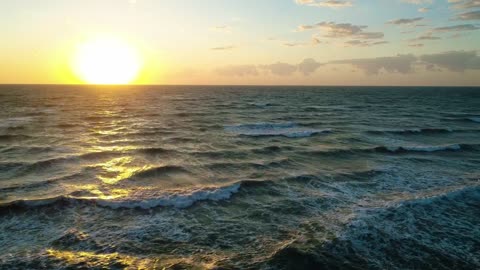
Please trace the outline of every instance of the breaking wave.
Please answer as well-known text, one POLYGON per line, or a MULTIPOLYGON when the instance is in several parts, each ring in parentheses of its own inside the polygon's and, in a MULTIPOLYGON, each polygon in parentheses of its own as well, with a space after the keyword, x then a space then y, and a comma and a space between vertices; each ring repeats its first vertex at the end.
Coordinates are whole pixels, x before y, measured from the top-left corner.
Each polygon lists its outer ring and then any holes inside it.
POLYGON ((480 265, 479 257, 471 250, 476 250, 476 230, 472 228, 472 224, 478 224, 479 220, 476 214, 480 200, 480 191, 479 186, 469 186, 454 190, 449 190, 433 196, 404 201, 392 206, 378 208, 360 209, 355 218, 349 221, 344 228, 328 241, 322 241, 306 243, 300 239, 292 241, 276 250, 266 263, 276 269, 337 269, 342 261, 341 268, 366 269, 373 267, 380 269, 409 269, 413 264, 417 267, 423 269, 431 269, 433 264, 435 269, 451 269, 452 265, 460 265, 466 269, 477 269, 480 265))
POLYGON ((480 123, 480 117, 470 117, 468 118, 467 119, 473 122, 480 123))
POLYGON ((366 148, 354 148, 323 150, 319 150, 302 152, 305 154, 330 155, 344 154, 367 153, 379 153, 390 154, 413 153, 430 153, 435 152, 458 151, 465 151, 469 150, 474 151, 479 149, 479 145, 475 144, 451 144, 447 145, 423 145, 401 146, 378 146, 366 148))
POLYGON ((142 189, 131 192, 127 197, 108 199, 93 197, 78 197, 71 195, 64 195, 56 197, 31 200, 19 200, 0 205, 0 210, 6 211, 18 209, 33 208, 52 205, 67 205, 79 203, 92 204, 113 209, 148 209, 158 207, 164 207, 187 208, 200 201, 217 201, 226 200, 239 191, 241 184, 242 183, 238 182, 231 185, 218 187, 204 187, 187 190, 179 190, 163 191, 142 189))

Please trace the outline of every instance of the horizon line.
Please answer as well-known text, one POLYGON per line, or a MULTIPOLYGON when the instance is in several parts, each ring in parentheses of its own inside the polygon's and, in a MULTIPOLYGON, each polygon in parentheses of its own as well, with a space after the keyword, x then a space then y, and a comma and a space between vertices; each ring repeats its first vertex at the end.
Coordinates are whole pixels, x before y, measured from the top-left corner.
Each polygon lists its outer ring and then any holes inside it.
POLYGON ((79 86, 86 87, 90 86, 97 87, 110 87, 114 86, 119 87, 139 86, 143 87, 147 86, 198 86, 223 87, 227 86, 248 87, 422 87, 426 88, 435 87, 444 87, 467 88, 480 88, 480 85, 336 85, 320 84, 316 85, 288 84, 88 84, 56 83, 0 83, 0 87, 3 86, 79 86))

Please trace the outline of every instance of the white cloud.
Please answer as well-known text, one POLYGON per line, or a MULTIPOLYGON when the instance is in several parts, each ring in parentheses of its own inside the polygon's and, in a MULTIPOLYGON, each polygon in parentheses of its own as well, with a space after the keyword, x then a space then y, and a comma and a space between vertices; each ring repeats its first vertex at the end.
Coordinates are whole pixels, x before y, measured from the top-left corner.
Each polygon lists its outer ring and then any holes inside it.
POLYGON ((387 23, 387 24, 400 25, 410 25, 418 22, 423 20, 423 17, 419 17, 415 18, 404 18, 400 19, 392 20, 388 22, 387 23))
POLYGON ((452 4, 454 9, 468 9, 479 8, 480 6, 480 0, 448 0, 448 2, 452 4))
POLYGON ((433 3, 433 0, 403 0, 401 1, 406 3, 418 5, 431 4, 433 3))
POLYGON ((259 67, 266 70, 267 70, 273 74, 275 75, 282 76, 287 76, 291 75, 295 72, 297 71, 297 66, 291 64, 280 62, 278 62, 273 64, 267 65, 263 65, 259 67))
POLYGON ((296 3, 300 5, 304 5, 309 6, 318 7, 339 8, 352 7, 353 5, 352 1, 336 0, 295 0, 296 3))
POLYGON ((480 20, 480 10, 476 11, 469 12, 458 14, 455 18, 458 20, 480 20))
POLYGON ((329 63, 336 64, 349 64, 354 66, 366 72, 366 74, 371 75, 379 74, 382 71, 393 73, 399 73, 404 74, 413 72, 413 65, 417 58, 410 54, 407 55, 401 55, 390 57, 367 58, 359 59, 351 59, 335 61, 329 63))
POLYGON ((452 51, 448 52, 423 55, 418 58, 426 64, 429 64, 452 71, 457 72, 463 72, 468 69, 480 69, 480 58, 475 51, 452 51))
POLYGON ((381 32, 371 32, 363 31, 369 27, 360 25, 355 25, 348 23, 323 22, 322 22, 312 25, 300 25, 298 28, 299 31, 303 31, 315 29, 319 29, 325 32, 323 36, 330 38, 344 38, 367 39, 380 39, 384 37, 384 34, 381 32))
POLYGON ((311 58, 307 58, 309 59, 305 59, 299 64, 298 65, 298 71, 302 73, 303 75, 307 76, 311 74, 317 70, 322 64, 311 58))
POLYGON ((228 46, 224 46, 209 48, 212 50, 222 51, 223 50, 231 50, 237 48, 236 46, 232 45, 226 45, 228 46))

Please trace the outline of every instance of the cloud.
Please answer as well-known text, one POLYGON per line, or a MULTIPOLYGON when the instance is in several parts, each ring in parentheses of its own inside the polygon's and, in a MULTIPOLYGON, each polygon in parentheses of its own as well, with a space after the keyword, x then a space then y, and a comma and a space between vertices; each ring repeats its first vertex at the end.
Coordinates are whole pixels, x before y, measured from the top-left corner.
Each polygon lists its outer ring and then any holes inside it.
POLYGON ((218 68, 214 71, 220 75, 225 76, 236 76, 240 77, 247 76, 256 76, 260 75, 260 71, 264 71, 271 74, 278 76, 290 76, 297 72, 299 72, 305 76, 308 76, 315 72, 322 64, 311 58, 307 58, 298 64, 292 64, 281 62, 265 65, 231 65, 218 68))
POLYGON ((288 47, 292 47, 303 46, 305 45, 305 43, 299 42, 284 42, 283 45, 288 47))
POLYGON ((382 71, 393 73, 398 73, 405 74, 413 72, 413 65, 416 60, 416 57, 410 54, 406 55, 401 55, 390 57, 367 58, 361 59, 353 59, 334 61, 329 63, 336 64, 349 64, 354 66, 364 71, 366 74, 371 75, 379 74, 382 71))
MULTIPOLYGON (((480 70, 480 58, 475 51, 451 51, 447 52, 432 54, 426 54, 418 56, 415 56, 411 54, 388 57, 343 60, 330 62, 332 64, 350 64, 364 71, 368 75, 373 75, 378 74, 382 71, 390 73, 396 73, 407 74, 413 72, 415 65, 423 65, 428 71, 440 71, 444 69, 455 72, 463 72, 466 70, 480 70)), ((410 46, 421 47, 424 45, 420 43, 418 44, 410 44, 410 46)))
POLYGON ((470 24, 464 24, 462 25, 457 25, 445 27, 440 27, 432 29, 433 32, 449 32, 456 31, 454 32, 463 31, 471 31, 475 30, 480 29, 480 27, 470 24))
POLYGON ((328 43, 319 39, 321 38, 319 38, 314 35, 314 36, 311 37, 310 41, 288 41, 273 37, 270 37, 266 39, 269 41, 277 42, 280 44, 286 47, 301 47, 312 46, 316 46, 320 44, 323 44, 328 43))
POLYGON ((295 0, 296 4, 317 7, 340 8, 351 7, 354 5, 351 1, 337 0, 295 0))
POLYGON ((315 72, 322 64, 311 58, 307 58, 309 59, 305 59, 299 64, 297 66, 298 71, 302 73, 303 75, 307 76, 315 72))
POLYGON ((273 64, 267 65, 263 65, 259 67, 272 73, 273 74, 280 76, 287 76, 291 75, 298 70, 296 65, 280 62, 278 62, 273 64))
POLYGON ((480 29, 480 27, 477 26, 472 24, 465 24, 461 25, 455 25, 451 26, 441 27, 434 28, 426 32, 415 38, 408 40, 411 42, 427 41, 440 40, 443 38, 434 34, 442 34, 446 33, 455 32, 456 34, 446 38, 451 38, 460 36, 458 34, 459 32, 472 31, 480 29))
POLYGON ((442 38, 437 36, 433 36, 432 33, 426 33, 414 38, 409 40, 410 42, 427 41, 437 40, 441 40, 442 38))
POLYGON ((480 10, 476 11, 468 12, 465 13, 459 14, 455 17, 457 20, 480 20, 480 10))
POLYGON ((225 50, 229 50, 234 49, 237 47, 233 45, 227 45, 229 46, 214 47, 209 49, 214 50, 220 51, 225 50))
POLYGON ((480 1, 478 0, 448 0, 448 2, 452 4, 454 9, 468 9, 479 8, 480 6, 480 1))
POLYGON ((433 2, 433 0, 403 0, 401 1, 406 3, 418 5, 427 4, 432 4, 433 2))
POLYGON ((368 40, 350 40, 345 42, 345 44, 348 46, 352 46, 367 47, 371 47, 371 46, 387 44, 389 42, 385 41, 378 41, 372 42, 368 40))
POLYGON ((256 66, 254 65, 231 65, 229 66, 221 67, 216 69, 217 73, 223 76, 236 76, 240 77, 249 76, 257 76, 260 74, 259 73, 256 66))
POLYGON ((421 43, 413 43, 415 44, 410 44, 407 46, 412 47, 418 47, 416 48, 421 47, 422 47, 425 45, 421 43))
POLYGON ((405 25, 405 24, 409 25, 420 21, 423 20, 423 17, 419 17, 415 18, 405 19, 400 19, 392 20, 388 22, 387 23, 387 24, 400 25, 405 25))
POLYGON ((384 34, 381 32, 369 32, 363 31, 369 27, 360 25, 355 25, 348 23, 323 22, 322 22, 312 25, 300 25, 298 28, 299 31, 302 31, 315 29, 319 29, 325 32, 324 36, 330 38, 344 38, 367 39, 380 39, 384 37, 384 34))
POLYGON ((423 8, 419 8, 417 11, 422 13, 426 13, 426 12, 430 11, 430 8, 422 7, 423 8))
MULTIPOLYGON (((234 65, 217 68, 216 71, 219 75, 226 76, 259 76, 262 69, 267 74, 272 74, 278 76, 290 76, 298 72, 305 76, 309 76, 315 72, 319 67, 327 65, 351 65, 365 72, 366 75, 377 75, 381 73, 388 73, 409 74, 415 72, 415 67, 423 67, 429 71, 441 71, 446 70, 454 72, 463 72, 466 70, 480 70, 480 58, 475 51, 450 51, 446 52, 431 54, 425 54, 417 56, 410 54, 400 54, 396 56, 369 58, 363 58, 339 60, 323 63, 319 63, 314 59, 308 58, 296 65, 283 62, 279 62, 267 65, 234 65)), ((423 47, 423 43, 409 44, 410 47, 423 47)))
POLYGON ((480 69, 480 58, 475 51, 451 51, 449 52, 440 53, 434 54, 429 54, 420 56, 419 58, 423 63, 439 67, 440 68, 444 68, 451 71, 459 72, 463 72, 468 69, 480 69))

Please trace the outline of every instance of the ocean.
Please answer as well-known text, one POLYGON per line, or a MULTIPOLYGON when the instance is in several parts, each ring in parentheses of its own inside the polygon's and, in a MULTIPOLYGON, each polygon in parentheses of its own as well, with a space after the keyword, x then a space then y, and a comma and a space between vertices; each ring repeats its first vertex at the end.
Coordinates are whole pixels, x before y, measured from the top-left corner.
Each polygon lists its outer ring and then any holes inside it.
POLYGON ((414 87, 151 86, 2 85, 0 91, 0 269, 393 269, 480 269, 480 88, 414 87))

